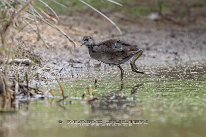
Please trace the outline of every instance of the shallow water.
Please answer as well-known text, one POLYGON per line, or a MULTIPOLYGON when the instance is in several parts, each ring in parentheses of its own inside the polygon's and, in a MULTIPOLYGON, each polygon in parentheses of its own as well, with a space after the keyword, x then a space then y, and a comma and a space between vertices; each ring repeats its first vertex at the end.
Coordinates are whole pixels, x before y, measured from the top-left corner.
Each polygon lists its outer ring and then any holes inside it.
MULTIPOLYGON (((203 63, 194 65, 174 66, 159 66, 147 68, 145 67, 140 68, 151 73, 147 75, 136 74, 128 70, 125 71, 124 85, 122 88, 118 70, 112 70, 83 72, 85 76, 73 78, 63 84, 65 95, 69 97, 63 101, 58 103, 58 100, 62 97, 58 86, 50 86, 54 90, 55 98, 51 97, 34 101, 20 101, 16 107, 15 111, 0 111, 0 137, 21 136, 21 137, 32 136, 89 136, 127 136, 175 136, 193 136, 205 136, 206 114, 206 68, 203 63), (97 97, 98 99, 89 104, 91 90, 93 90, 93 97, 97 97), (97 120, 92 124, 86 126, 86 120, 97 120), (110 125, 105 125, 110 120, 116 120, 110 125), (73 120, 77 120, 80 124, 74 124, 73 120), (83 94, 85 94, 84 100, 81 99, 83 94), (98 127, 97 121, 101 123, 98 127), (95 78, 97 82, 94 86, 95 78), (129 121, 133 119, 132 124, 129 121), (138 122, 134 120, 143 120, 138 122), (122 120, 120 124, 118 120, 122 120), (83 122, 79 120, 85 120, 83 122), (130 125, 126 123, 128 121, 130 125)), ((77 72, 80 76, 82 72, 77 72)))

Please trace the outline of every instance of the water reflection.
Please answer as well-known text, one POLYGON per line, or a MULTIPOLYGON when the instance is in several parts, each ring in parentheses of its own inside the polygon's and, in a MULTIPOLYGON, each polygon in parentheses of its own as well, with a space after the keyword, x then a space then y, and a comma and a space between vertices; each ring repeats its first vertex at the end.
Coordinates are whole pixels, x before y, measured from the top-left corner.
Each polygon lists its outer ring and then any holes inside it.
MULTIPOLYGON (((62 97, 57 95, 52 98, 43 98, 39 100, 32 100, 17 101, 9 106, 5 111, 5 106, 0 108, 0 136, 4 137, 17 135, 20 133, 33 133, 32 136, 36 136, 36 132, 40 132, 40 130, 45 130, 49 135, 54 136, 53 131, 55 135, 62 134, 69 130, 67 124, 57 125, 59 120, 67 121, 69 119, 101 119, 106 121, 110 120, 145 119, 149 120, 151 124, 148 123, 147 130, 142 129, 138 131, 143 135, 149 131, 157 130, 159 133, 164 128, 165 133, 170 131, 171 127, 173 127, 173 132, 178 130, 185 133, 187 132, 179 130, 181 126, 189 127, 191 134, 196 130, 190 127, 195 125, 197 127, 196 131, 202 130, 201 126, 206 123, 205 119, 206 107, 205 103, 206 91, 206 78, 205 74, 206 70, 205 66, 199 65, 195 67, 170 67, 166 68, 160 67, 155 69, 151 67, 151 69, 156 71, 154 75, 139 75, 127 74, 123 82, 115 78, 107 79, 106 76, 98 80, 89 79, 72 81, 64 85, 66 95, 68 95, 68 98, 62 100, 62 97), (94 88, 93 100, 90 99, 91 88, 94 88), (87 88, 89 84, 94 85, 89 88, 87 88), (83 100, 82 94, 86 94, 83 100)), ((93 128, 89 127, 84 131, 77 127, 78 130, 70 130, 74 135, 81 132, 83 133, 79 136, 87 134, 88 136, 92 136, 93 128), (91 134, 87 132, 90 128, 91 134)), ((111 127, 106 128, 99 128, 98 132, 101 133, 107 132, 106 130, 111 129, 111 127)), ((119 136, 128 130, 119 127, 119 136)), ((130 128, 132 133, 136 133, 139 127, 130 128)))
POLYGON ((141 112, 141 106, 136 101, 136 94, 139 88, 143 86, 143 84, 137 84, 130 88, 129 87, 131 95, 129 96, 124 95, 125 86, 127 86, 126 84, 124 87, 124 81, 121 81, 121 83, 119 89, 117 90, 110 91, 108 94, 101 97, 97 100, 94 100, 94 101, 90 103, 92 111, 92 113, 90 116, 90 118, 94 119, 100 117, 104 119, 106 118, 110 120, 116 120, 125 119, 131 118, 132 114, 133 116, 134 114, 137 119, 138 114, 142 113, 141 112))

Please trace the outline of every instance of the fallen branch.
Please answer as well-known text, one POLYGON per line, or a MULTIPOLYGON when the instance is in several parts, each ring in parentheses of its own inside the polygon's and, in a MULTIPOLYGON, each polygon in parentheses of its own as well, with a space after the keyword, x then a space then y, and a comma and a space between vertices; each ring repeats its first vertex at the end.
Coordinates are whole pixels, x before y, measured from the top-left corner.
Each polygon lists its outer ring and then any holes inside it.
POLYGON ((32 64, 32 61, 29 59, 13 59, 15 60, 11 60, 10 59, 9 64, 14 64, 12 63, 19 64, 23 64, 28 65, 32 64))

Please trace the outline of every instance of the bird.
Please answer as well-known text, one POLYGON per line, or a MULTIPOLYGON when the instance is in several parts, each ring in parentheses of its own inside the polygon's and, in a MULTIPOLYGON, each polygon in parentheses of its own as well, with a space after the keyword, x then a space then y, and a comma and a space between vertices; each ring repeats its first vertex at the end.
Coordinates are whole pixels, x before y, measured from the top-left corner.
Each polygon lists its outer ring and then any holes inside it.
POLYGON ((123 80, 124 71, 121 66, 121 64, 123 64, 131 59, 130 63, 131 69, 134 72, 144 74, 144 72, 138 70, 137 66, 135 64, 136 60, 142 55, 143 51, 136 46, 138 45, 131 44, 125 41, 116 39, 110 39, 96 44, 94 39, 90 36, 84 36, 82 40, 84 42, 80 45, 86 45, 89 51, 90 57, 97 60, 102 62, 106 64, 113 65, 117 66, 120 70, 121 72, 121 80, 123 80))

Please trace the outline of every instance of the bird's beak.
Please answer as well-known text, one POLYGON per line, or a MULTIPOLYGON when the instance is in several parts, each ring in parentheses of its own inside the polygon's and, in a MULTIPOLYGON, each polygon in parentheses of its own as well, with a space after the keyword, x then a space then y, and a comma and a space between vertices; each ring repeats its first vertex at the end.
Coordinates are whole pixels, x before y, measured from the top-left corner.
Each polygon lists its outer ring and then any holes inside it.
POLYGON ((80 46, 85 45, 85 42, 80 45, 80 46))

